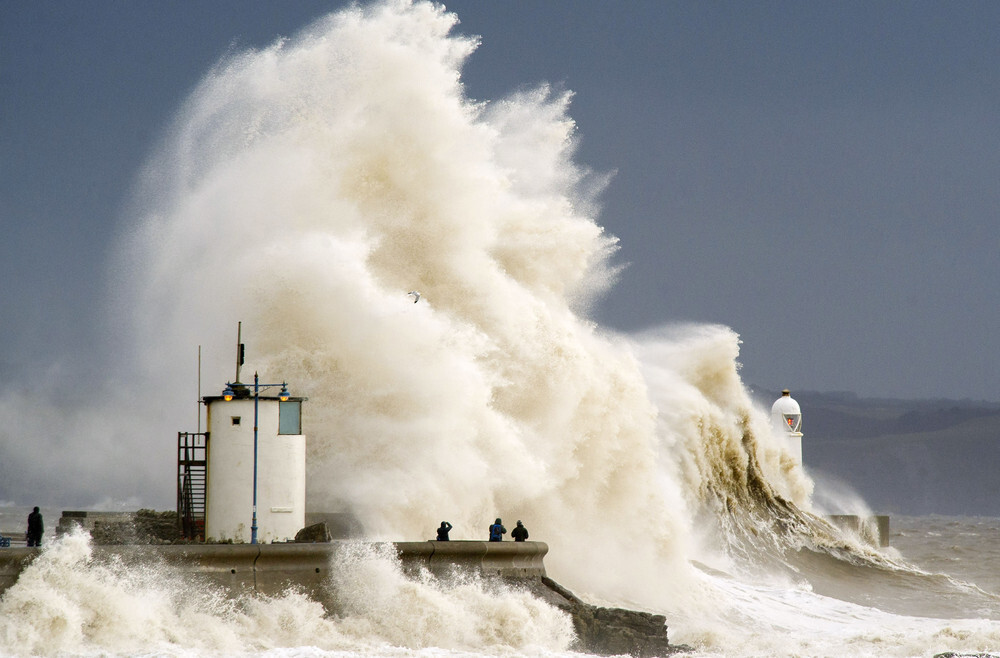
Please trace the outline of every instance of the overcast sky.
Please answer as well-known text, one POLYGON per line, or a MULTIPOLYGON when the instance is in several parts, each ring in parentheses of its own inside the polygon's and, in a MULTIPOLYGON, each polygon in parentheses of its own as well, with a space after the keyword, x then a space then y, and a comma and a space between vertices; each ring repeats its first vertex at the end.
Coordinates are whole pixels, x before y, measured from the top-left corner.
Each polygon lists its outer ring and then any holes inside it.
MULTIPOLYGON (((462 20, 457 30, 483 38, 462 76, 470 96, 485 102, 545 80, 575 93, 571 114, 578 124, 578 160, 596 171, 615 172, 598 221, 621 240, 617 261, 627 265, 618 284, 594 311, 594 320, 614 330, 634 331, 677 321, 727 324, 742 336, 743 379, 761 389, 851 390, 865 396, 1000 399, 1000 38, 1000 2, 483 2, 465 0, 447 4, 462 20)), ((107 263, 134 177, 187 93, 219 58, 231 50, 266 45, 340 6, 334 2, 22 2, 0 4, 0 379, 5 387, 32 380, 41 372, 98 372, 107 263)))

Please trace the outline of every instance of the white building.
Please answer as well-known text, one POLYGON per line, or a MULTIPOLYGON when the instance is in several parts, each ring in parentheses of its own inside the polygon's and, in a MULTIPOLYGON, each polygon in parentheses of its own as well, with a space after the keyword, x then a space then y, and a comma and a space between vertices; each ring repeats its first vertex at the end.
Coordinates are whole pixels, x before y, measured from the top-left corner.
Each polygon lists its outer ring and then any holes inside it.
POLYGON ((254 517, 257 525, 256 542, 263 543, 292 540, 305 523, 305 437, 302 431, 301 405, 305 398, 288 396, 285 386, 278 395, 265 395, 264 390, 277 387, 261 386, 256 396, 252 385, 231 384, 222 396, 205 396, 203 400, 207 408, 208 441, 207 446, 207 477, 205 501, 205 538, 209 541, 253 542, 254 517))

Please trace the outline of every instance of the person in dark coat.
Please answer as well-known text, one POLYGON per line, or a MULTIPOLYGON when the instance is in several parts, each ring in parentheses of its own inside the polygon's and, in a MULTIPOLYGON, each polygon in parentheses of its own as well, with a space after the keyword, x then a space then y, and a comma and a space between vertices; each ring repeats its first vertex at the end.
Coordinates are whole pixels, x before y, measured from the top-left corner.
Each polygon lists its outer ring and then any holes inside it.
POLYGON ((489 527, 489 542, 497 542, 502 541, 502 535, 507 532, 500 518, 497 518, 494 524, 489 527))
POLYGON ((453 526, 446 521, 442 521, 440 526, 437 530, 437 541, 449 541, 449 532, 453 526))
POLYGON ((43 519, 38 507, 36 506, 28 516, 27 523, 26 541, 28 547, 41 547, 41 543, 44 530, 43 519))
POLYGON ((515 528, 511 531, 511 535, 515 542, 521 542, 525 541, 529 537, 528 532, 520 520, 518 520, 515 528))

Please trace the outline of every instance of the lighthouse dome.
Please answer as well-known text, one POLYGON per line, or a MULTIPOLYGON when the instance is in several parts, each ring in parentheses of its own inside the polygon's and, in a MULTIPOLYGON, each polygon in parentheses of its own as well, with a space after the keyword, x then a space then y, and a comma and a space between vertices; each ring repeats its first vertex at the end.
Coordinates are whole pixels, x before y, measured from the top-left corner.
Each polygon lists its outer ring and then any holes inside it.
POLYGON ((801 426, 801 412, 800 407, 796 400, 790 396, 790 391, 786 389, 782 391, 782 396, 773 403, 771 411, 772 421, 776 428, 780 428, 788 432, 799 433, 801 426))

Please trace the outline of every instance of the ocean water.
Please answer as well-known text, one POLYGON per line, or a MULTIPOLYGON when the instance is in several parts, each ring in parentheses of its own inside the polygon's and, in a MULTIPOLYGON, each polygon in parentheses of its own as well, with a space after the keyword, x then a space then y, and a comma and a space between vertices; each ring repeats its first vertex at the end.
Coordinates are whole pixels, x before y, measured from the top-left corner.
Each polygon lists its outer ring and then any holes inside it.
MULTIPOLYGON (((241 321, 249 371, 306 396, 307 508, 355 513, 373 541, 425 538, 446 518, 456 539, 481 538, 493 518, 523 519, 534 537, 550 545, 545 567, 553 578, 590 602, 654 611, 668 616, 672 639, 708 656, 925 656, 944 651, 1000 652, 994 519, 894 518, 893 548, 877 551, 824 522, 825 513, 865 512, 863 502, 823 488, 791 455, 739 378, 739 336, 726 326, 668 325, 634 335, 615 335, 588 319, 588 307, 615 288, 614 238, 600 227, 600 193, 609 178, 576 160, 570 94, 541 85, 498 99, 469 99, 462 84, 462 68, 479 43, 456 30, 457 18, 433 3, 392 0, 342 9, 265 49, 230 53, 196 85, 138 177, 109 272, 108 372, 90 376, 92 398, 4 393, 0 403, 12 435, 47 451, 53 472, 73 473, 76 486, 172 501, 176 431, 195 429, 194 354, 202 346, 201 394, 221 390, 232 376, 235 327, 241 321), (109 456, 134 455, 126 466, 109 456)), ((300 594, 234 601, 163 572, 95 561, 86 535, 51 542, 0 603, 0 652, 9 655, 567 655, 573 638, 566 617, 529 596, 470 579, 456 585, 404 577, 390 555, 373 548, 331 567, 345 614, 332 617, 300 594)), ((0 507, 0 531, 17 530, 28 508, 0 507)), ((111 498, 101 509, 137 508, 134 500, 111 498)), ((46 507, 50 532, 60 510, 46 507)))
MULTIPOLYGON (((499 656, 514 655, 571 656, 572 627, 562 613, 524 593, 469 578, 461 582, 438 583, 432 576, 405 577, 390 550, 362 545, 333 567, 330 585, 339 591, 345 607, 336 617, 294 591, 275 598, 228 600, 223 593, 190 586, 174 574, 95 560, 85 533, 47 540, 44 552, 0 601, 0 651, 4 655, 46 655, 499 656)), ((718 597, 721 615, 708 622, 675 610, 668 620, 672 641, 689 644, 702 656, 928 656, 947 651, 984 654, 996 650, 1000 621, 998 582, 1000 518, 932 517, 894 517, 890 548, 879 549, 883 560, 859 559, 854 550, 838 556, 812 554, 812 560, 789 556, 786 575, 776 569, 752 579, 699 566, 707 587, 718 597)), ((30 508, 9 505, 0 509, 0 524, 7 528, 30 508)))

